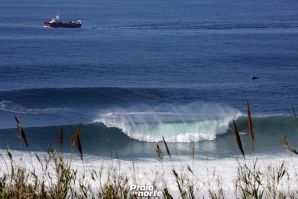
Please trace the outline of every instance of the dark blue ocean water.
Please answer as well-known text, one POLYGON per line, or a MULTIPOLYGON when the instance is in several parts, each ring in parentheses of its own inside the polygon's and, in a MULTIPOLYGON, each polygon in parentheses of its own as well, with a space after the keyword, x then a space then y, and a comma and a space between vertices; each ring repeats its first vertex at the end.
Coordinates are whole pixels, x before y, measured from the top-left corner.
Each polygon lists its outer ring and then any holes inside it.
MULTIPOLYGON (((54 125, 58 129, 62 128, 68 138, 74 132, 78 123, 82 123, 81 134, 83 146, 87 154, 110 156, 105 132, 110 134, 112 145, 121 157, 153 157, 155 142, 161 140, 163 135, 167 140, 177 143, 179 154, 190 154, 193 141, 201 155, 228 157, 239 153, 233 136, 231 123, 234 118, 242 131, 247 131, 246 115, 246 101, 250 103, 256 135, 256 149, 261 154, 284 153, 281 138, 282 132, 290 137, 293 144, 297 144, 297 128, 291 106, 298 107, 297 97, 298 53, 298 3, 294 1, 245 1, 226 0, 196 1, 188 0, 178 1, 118 0, 82 1, 13 1, 1 0, 0 7, 1 24, 0 29, 0 144, 19 149, 16 126, 15 116, 20 119, 27 135, 31 150, 44 150, 49 143, 56 144, 54 125), (49 21, 59 11, 61 21, 76 20, 81 19, 83 23, 81 29, 52 29, 43 27, 43 21, 49 21), (257 81, 249 79, 253 75, 258 77, 257 81)), ((251 146, 249 135, 244 133, 242 136, 249 151, 251 146)))

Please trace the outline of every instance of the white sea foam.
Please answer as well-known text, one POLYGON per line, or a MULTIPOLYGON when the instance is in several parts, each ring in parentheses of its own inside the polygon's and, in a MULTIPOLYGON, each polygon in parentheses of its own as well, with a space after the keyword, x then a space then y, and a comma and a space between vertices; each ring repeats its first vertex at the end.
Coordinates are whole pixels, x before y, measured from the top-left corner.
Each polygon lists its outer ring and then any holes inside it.
MULTIPOLYGON (((218 187, 216 183, 216 178, 219 178, 222 184, 222 187, 227 198, 235 198, 235 187, 234 182, 237 176, 238 162, 236 158, 216 159, 197 159, 193 160, 189 157, 179 157, 179 160, 169 161, 166 160, 162 163, 155 159, 144 159, 140 161, 111 160, 105 157, 89 156, 85 156, 84 165, 78 157, 73 158, 72 163, 72 167, 78 171, 77 176, 86 176, 85 181, 91 185, 92 189, 97 190, 98 188, 99 180, 103 183, 108 182, 108 170, 111 165, 121 169, 114 170, 120 174, 128 175, 129 180, 128 185, 135 183, 134 178, 139 185, 151 185, 156 178, 161 176, 166 180, 166 184, 170 191, 170 193, 174 195, 179 193, 172 170, 174 168, 178 173, 191 178, 196 183, 195 186, 197 186, 201 183, 206 183, 210 182, 210 186, 212 186, 212 191, 216 191, 218 187), (95 179, 96 181, 91 180, 91 172, 94 171, 100 172, 101 165, 103 165, 102 179, 95 179), (187 170, 188 164, 195 174, 193 175, 187 170)), ((285 165, 290 176, 293 176, 298 173, 294 170, 297 169, 298 159, 294 157, 286 156, 281 157, 274 155, 270 156, 262 156, 258 157, 258 164, 261 169, 265 169, 269 166, 278 166, 285 162, 285 165)), ((17 151, 12 151, 15 163, 27 168, 30 171, 34 171, 40 179, 48 176, 42 176, 44 173, 40 164, 36 158, 35 155, 17 151)), ((3 158, 0 161, 0 179, 9 168, 6 164, 3 158)), ((208 198, 208 192, 207 187, 200 185, 202 189, 197 194, 208 198)), ((55 178, 55 174, 54 167, 49 167, 47 171, 53 174, 51 177, 55 178)), ((252 157, 247 156, 245 161, 248 166, 252 163, 252 157)), ((66 161, 68 161, 67 157, 71 155, 65 153, 64 157, 66 161)), ((244 161, 240 158, 239 162, 243 165, 244 161)), ((36 153, 42 158, 43 153, 36 153)), ((5 154, 0 154, 5 158, 5 154)))

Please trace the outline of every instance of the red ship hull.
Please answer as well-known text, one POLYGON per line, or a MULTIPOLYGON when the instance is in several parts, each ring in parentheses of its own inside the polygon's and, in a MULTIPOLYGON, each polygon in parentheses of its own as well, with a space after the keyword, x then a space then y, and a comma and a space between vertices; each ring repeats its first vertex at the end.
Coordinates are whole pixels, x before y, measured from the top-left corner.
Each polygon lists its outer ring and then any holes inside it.
POLYGON ((54 22, 44 22, 44 26, 46 27, 59 28, 81 28, 81 25, 83 24, 79 23, 70 23, 54 22))

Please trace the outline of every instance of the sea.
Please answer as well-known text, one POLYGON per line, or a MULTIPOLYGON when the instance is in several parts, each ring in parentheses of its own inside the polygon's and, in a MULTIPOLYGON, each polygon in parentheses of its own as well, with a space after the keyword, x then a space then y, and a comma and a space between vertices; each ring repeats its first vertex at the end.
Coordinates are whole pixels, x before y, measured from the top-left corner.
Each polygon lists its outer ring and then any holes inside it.
MULTIPOLYGON (((29 153, 44 153, 50 145, 59 149, 59 144, 56 133, 63 131, 64 141, 63 153, 71 153, 70 140, 80 124, 80 136, 85 164, 94 164, 103 160, 107 162, 117 159, 123 162, 124 169, 133 162, 138 165, 142 173, 162 165, 166 177, 171 178, 171 169, 190 163, 201 172, 205 169, 214 169, 227 180, 225 189, 232 189, 238 160, 244 160, 238 148, 233 131, 233 119, 237 125, 246 158, 257 157, 265 164, 274 164, 286 160, 298 163, 297 156, 289 155, 283 146, 282 133, 286 136, 294 147, 298 147, 298 127, 293 108, 298 111, 298 91, 297 87, 298 67, 298 2, 290 0, 239 1, 233 0, 175 0, 171 1, 161 0, 91 0, 79 1, 53 0, 49 1, 41 0, 1 0, 0 7, 0 97, 0 144, 2 148, 9 147, 17 157, 29 153), (47 28, 43 26, 43 21, 49 21, 59 13, 61 21, 82 20, 82 27, 77 29, 59 28, 47 28), (249 134, 246 107, 247 101, 250 106, 254 135, 254 148, 249 134), (28 142, 28 148, 20 140, 15 116, 21 122, 28 142), (163 152, 163 160, 159 161, 156 151, 157 143, 163 152), (163 137, 168 144, 172 157, 166 153, 163 137), (252 81, 251 77, 256 75, 257 79, 252 81)), ((77 157, 75 164, 79 165, 83 162, 77 157)), ((75 156, 80 156, 76 149, 75 156)))

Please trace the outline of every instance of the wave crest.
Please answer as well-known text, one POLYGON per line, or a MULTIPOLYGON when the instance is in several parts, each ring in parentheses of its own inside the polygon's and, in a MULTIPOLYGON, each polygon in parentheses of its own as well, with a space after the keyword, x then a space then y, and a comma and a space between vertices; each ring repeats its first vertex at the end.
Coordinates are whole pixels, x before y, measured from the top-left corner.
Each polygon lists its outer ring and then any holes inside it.
POLYGON ((39 109, 26 108, 11 101, 2 100, 1 102, 0 100, 0 110, 7 112, 15 113, 20 114, 34 114, 49 113, 53 113, 58 112, 63 110, 67 110, 67 108, 60 108, 50 107, 39 109))
POLYGON ((101 122, 108 127, 115 127, 120 129, 131 138, 141 141, 152 142, 157 142, 162 141, 162 135, 169 142, 196 142, 204 140, 212 140, 216 139, 216 135, 226 133, 229 128, 229 125, 232 120, 237 118, 242 115, 238 110, 225 106, 206 104, 198 109, 198 106, 190 105, 182 107, 170 108, 168 107, 161 111, 156 107, 141 111, 120 109, 113 111, 109 111, 101 113, 99 118, 93 122, 101 122))

